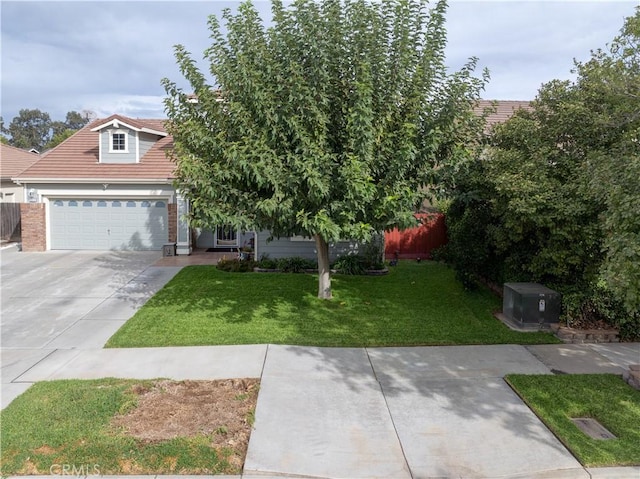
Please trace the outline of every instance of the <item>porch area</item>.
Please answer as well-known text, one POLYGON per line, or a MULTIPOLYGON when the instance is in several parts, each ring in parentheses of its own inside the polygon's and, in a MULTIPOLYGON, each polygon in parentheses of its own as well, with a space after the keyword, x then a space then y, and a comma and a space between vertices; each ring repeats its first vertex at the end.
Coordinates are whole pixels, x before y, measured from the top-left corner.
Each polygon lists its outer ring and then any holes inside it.
POLYGON ((207 248, 195 248, 190 255, 180 255, 163 257, 154 263, 154 266, 178 266, 180 267, 194 265, 216 265, 222 258, 232 259, 237 257, 237 252, 211 252, 207 251, 207 248))

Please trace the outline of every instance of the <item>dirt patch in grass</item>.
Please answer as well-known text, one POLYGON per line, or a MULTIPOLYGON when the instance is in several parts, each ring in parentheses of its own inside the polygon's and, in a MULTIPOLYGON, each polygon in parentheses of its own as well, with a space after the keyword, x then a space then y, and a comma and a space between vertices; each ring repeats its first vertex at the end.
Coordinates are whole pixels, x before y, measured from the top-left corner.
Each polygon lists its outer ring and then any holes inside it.
POLYGON ((258 392, 259 379, 229 379, 225 380, 206 381, 186 380, 182 381, 160 380, 145 384, 137 384, 131 389, 138 397, 137 405, 125 414, 114 417, 110 424, 126 434, 146 443, 155 443, 182 437, 207 436, 211 442, 211 447, 217 450, 232 450, 233 454, 227 459, 235 466, 242 467, 247 449, 253 421, 258 392))

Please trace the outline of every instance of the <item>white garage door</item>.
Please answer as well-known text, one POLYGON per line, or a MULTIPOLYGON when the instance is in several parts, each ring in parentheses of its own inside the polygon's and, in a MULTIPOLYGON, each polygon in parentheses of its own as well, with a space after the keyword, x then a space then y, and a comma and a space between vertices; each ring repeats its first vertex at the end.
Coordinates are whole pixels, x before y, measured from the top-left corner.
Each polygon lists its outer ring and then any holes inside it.
POLYGON ((160 250, 168 240, 168 206, 166 200, 114 199, 51 199, 50 206, 51 249, 94 250, 124 249, 129 250, 160 250))

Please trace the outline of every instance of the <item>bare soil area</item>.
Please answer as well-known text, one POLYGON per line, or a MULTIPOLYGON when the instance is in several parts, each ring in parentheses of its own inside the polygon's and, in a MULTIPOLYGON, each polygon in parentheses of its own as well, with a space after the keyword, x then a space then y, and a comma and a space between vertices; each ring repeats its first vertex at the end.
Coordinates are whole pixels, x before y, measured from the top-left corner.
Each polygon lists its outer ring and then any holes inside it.
POLYGON ((180 437, 189 437, 204 435, 210 438, 212 448, 219 450, 223 448, 234 450, 232 461, 241 468, 245 458, 253 422, 258 393, 259 379, 229 379, 225 380, 206 381, 186 380, 182 381, 160 380, 134 386, 133 391, 138 397, 138 405, 125 414, 115 417, 111 424, 127 434, 143 442, 159 442, 180 437))

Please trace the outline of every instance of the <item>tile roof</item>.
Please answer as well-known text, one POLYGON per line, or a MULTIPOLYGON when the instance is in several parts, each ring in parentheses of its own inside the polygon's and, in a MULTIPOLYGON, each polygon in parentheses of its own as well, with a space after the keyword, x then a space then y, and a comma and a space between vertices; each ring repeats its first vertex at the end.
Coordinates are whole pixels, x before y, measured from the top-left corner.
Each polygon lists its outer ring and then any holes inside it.
POLYGON ((34 153, 5 144, 1 144, 0 155, 0 177, 9 179, 17 175, 40 159, 38 154, 34 153))
MULTIPOLYGON (((40 157, 36 155, 22 150, 17 150, 29 157, 34 156, 37 161, 25 170, 19 169, 13 170, 9 175, 23 181, 39 179, 46 180, 58 179, 63 180, 170 180, 174 178, 174 164, 165 154, 174 146, 171 136, 160 138, 138 163, 128 164, 98 163, 99 131, 90 131, 116 119, 140 130, 149 129, 160 132, 166 132, 163 119, 133 119, 119 115, 112 115, 106 118, 94 121, 80 130, 55 148, 40 157)), ((501 101, 480 100, 474 111, 481 113, 484 108, 490 107, 495 103, 496 111, 487 117, 487 129, 510 118, 520 108, 531 109, 531 103, 527 101, 501 101)), ((3 160, 1 176, 5 177, 5 160, 3 160)))
MULTIPOLYGON (((129 125, 134 127, 140 130, 146 126, 141 122, 145 120, 138 120, 122 116, 118 114, 114 114, 104 119, 98 120, 92 123, 92 128, 100 127, 102 125, 110 123, 114 120, 118 120, 129 125)), ((161 129, 164 131, 164 128, 161 129)))
POLYGON ((486 107, 494 107, 495 111, 487 116, 487 130, 490 130, 494 125, 505 122, 507 120, 519 109, 532 110, 533 108, 530 101, 493 100, 480 100, 475 110, 479 115, 486 107))
POLYGON ((148 124, 142 123, 145 121, 131 119, 117 114, 115 114, 101 121, 95 126, 91 130, 99 131, 109 126, 116 125, 117 128, 119 123, 137 131, 141 131, 164 136, 169 135, 162 129, 156 129, 150 128, 148 124))
POLYGON ((166 156, 166 152, 172 148, 173 142, 170 136, 160 138, 141 159, 139 163, 129 164, 99 163, 99 132, 92 129, 112 120, 116 117, 126 123, 141 129, 145 128, 161 132, 166 132, 164 125, 166 120, 158 119, 132 119, 117 115, 113 115, 105 119, 100 119, 94 121, 80 130, 50 151, 32 166, 18 175, 19 179, 25 181, 29 180, 42 179, 78 180, 83 179, 92 180, 169 180, 174 178, 174 163, 166 156))

